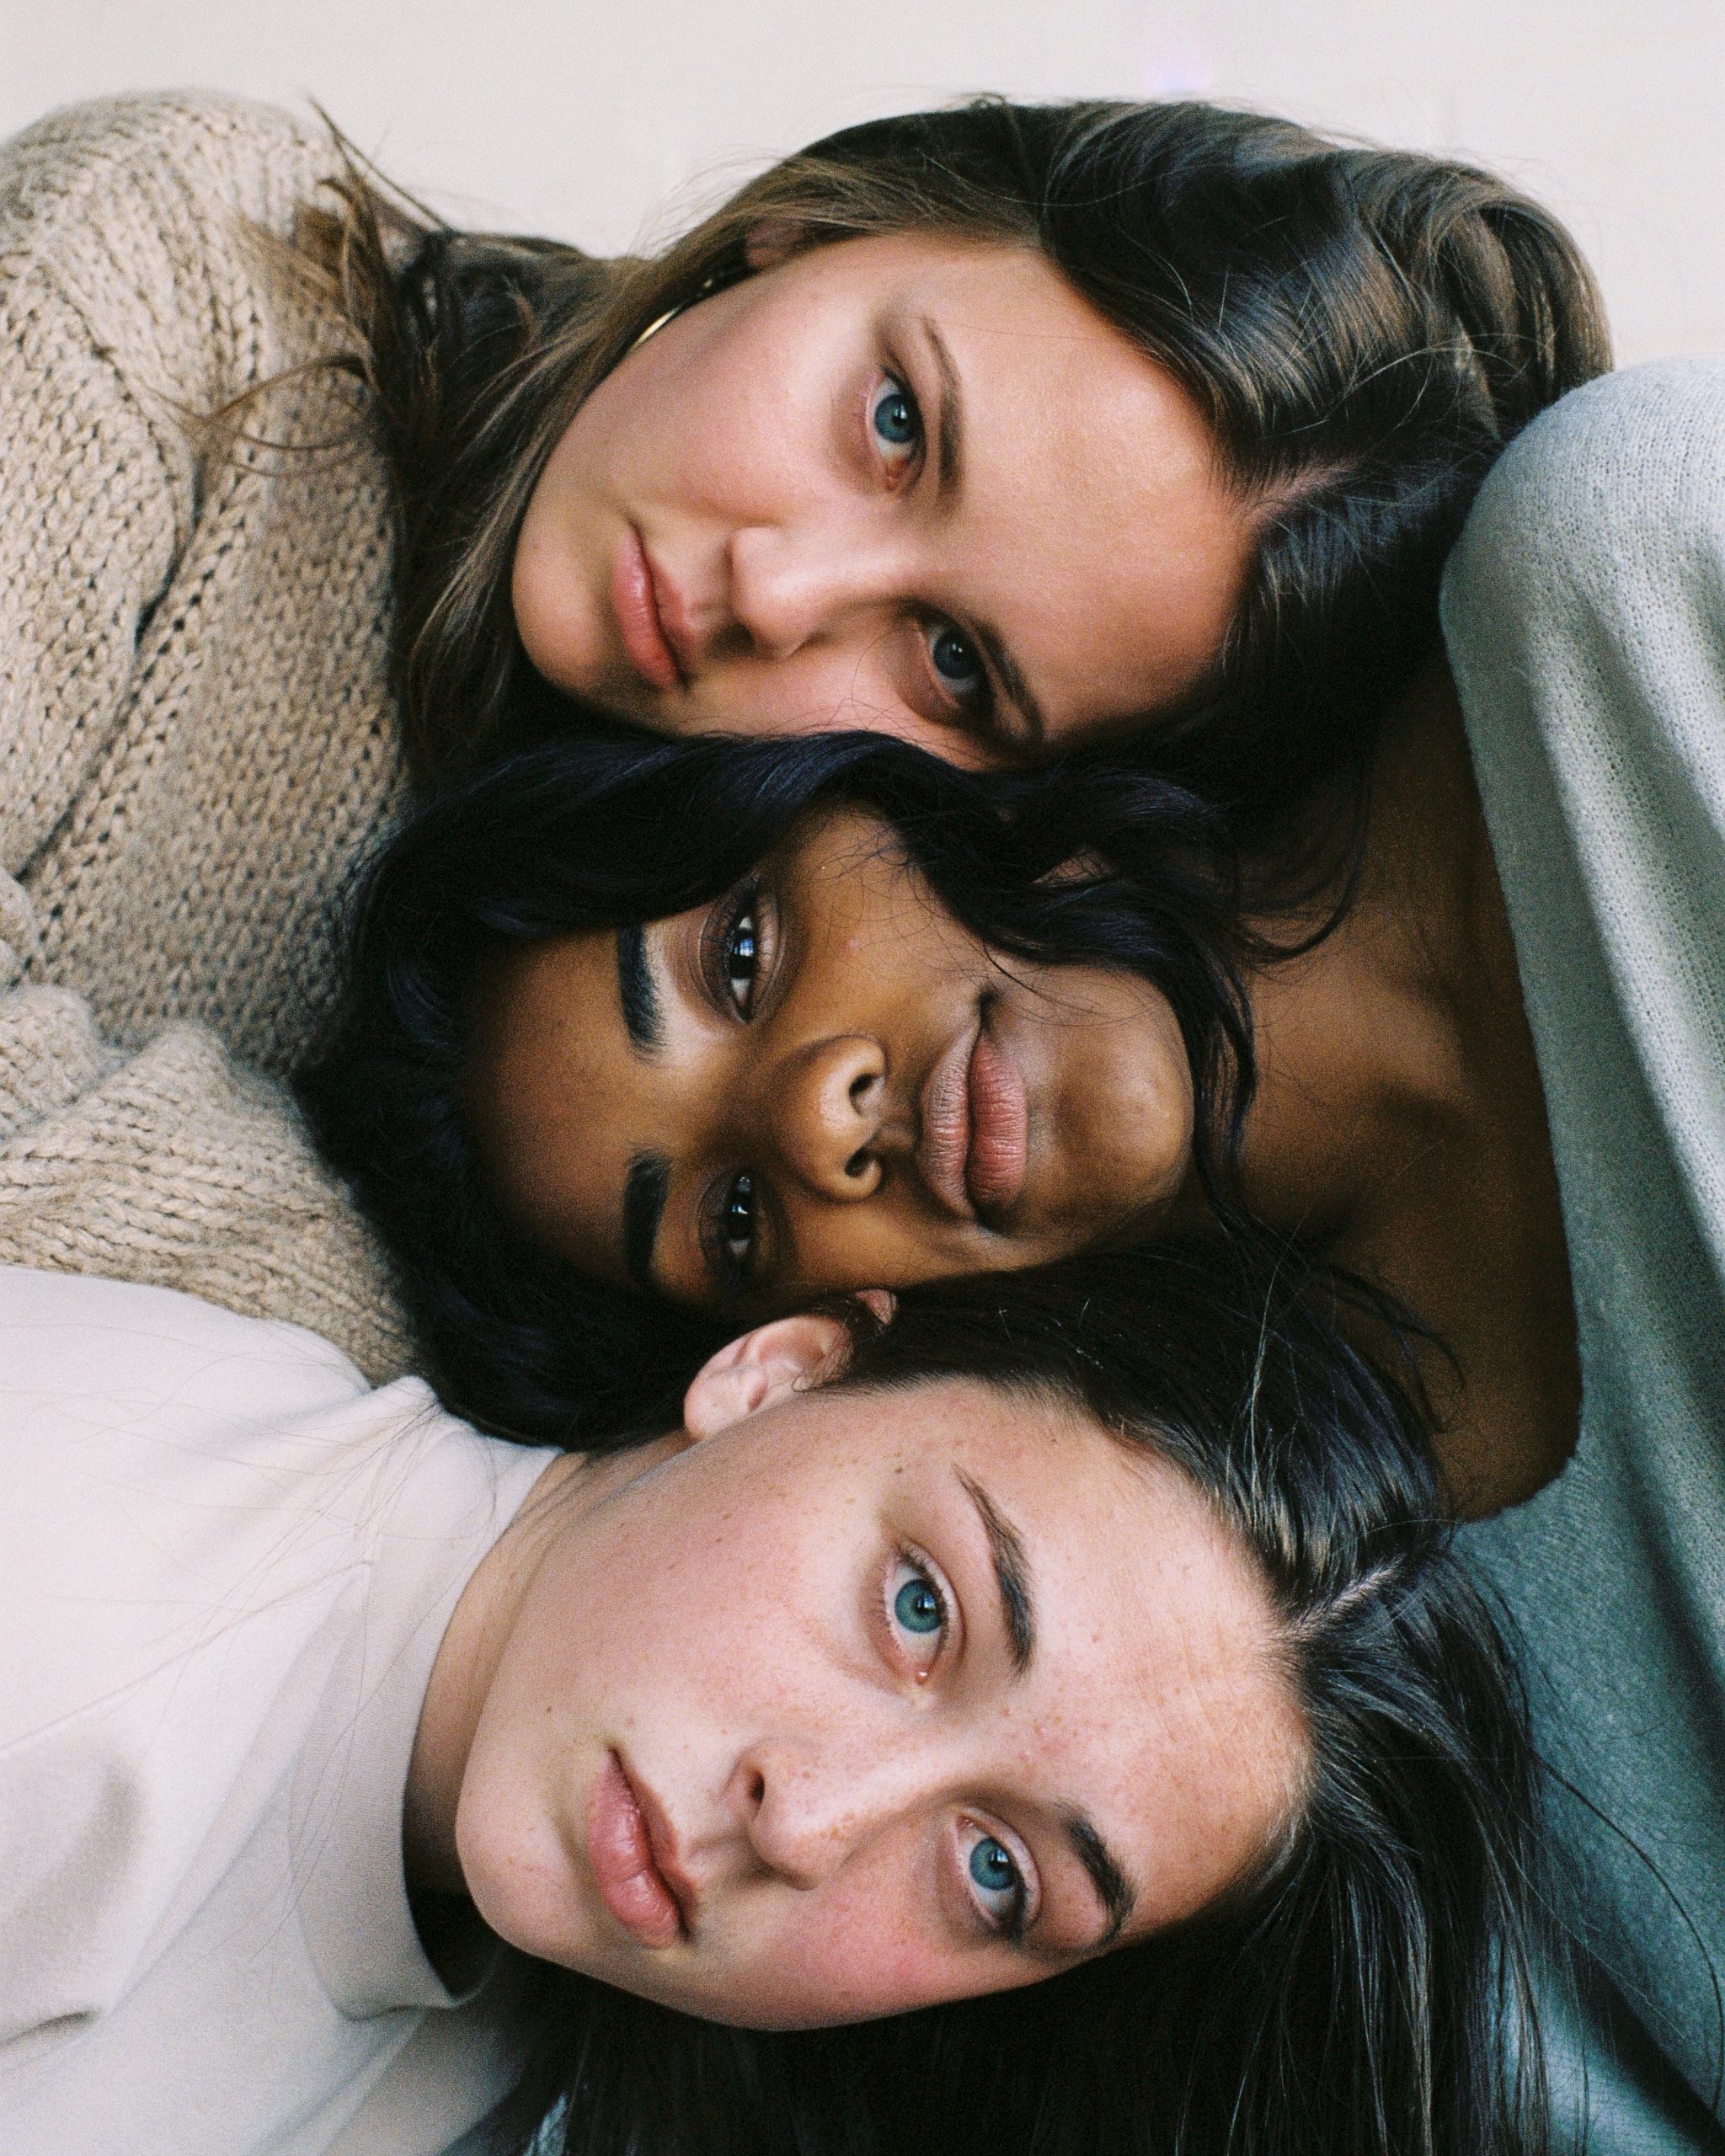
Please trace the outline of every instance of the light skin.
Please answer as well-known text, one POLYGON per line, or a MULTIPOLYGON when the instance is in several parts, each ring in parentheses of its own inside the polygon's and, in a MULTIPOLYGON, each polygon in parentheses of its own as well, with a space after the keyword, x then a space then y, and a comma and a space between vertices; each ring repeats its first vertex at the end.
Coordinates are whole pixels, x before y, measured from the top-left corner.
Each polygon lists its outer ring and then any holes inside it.
POLYGON ((513 611, 528 659, 555 686, 663 732, 789 733, 859 727, 900 735, 968 763, 1023 758, 1118 731, 1174 702, 1199 680, 1218 655, 1252 547, 1252 520, 1221 476, 1206 421, 1184 390, 1081 299, 1033 249, 907 234, 792 250, 786 237, 756 236, 757 273, 688 308, 633 350, 581 406, 531 494, 513 563, 513 611))
POLYGON ((585 932, 505 953, 483 985, 471 1096, 483 1149, 511 1209, 586 1272, 725 1308, 782 1310, 826 1287, 903 1286, 926 1278, 1034 1264, 1107 1239, 1124 1239, 1179 1201, 1191 1176, 1193 1086, 1181 1034, 1165 997, 1120 969, 1003 965, 938 906, 875 819, 851 810, 809 819, 735 893, 631 936, 585 932))
POLYGON ((684 1432, 629 1456, 557 1462, 465 1592, 436 1661, 410 1768, 406 1851, 417 1892, 467 1894, 491 1929, 525 1950, 704 2017, 764 2027, 835 2024, 1028 1983, 1194 1914, 1243 1880, 1280 1844, 1305 1782, 1308 1740, 1279 1661, 1268 1594, 1252 1561, 1186 1479, 1154 1455, 1125 1449, 1075 1410, 953 1380, 873 1394, 817 1389, 841 1358, 841 1334, 828 1319, 804 1315, 757 1329, 714 1359, 690 1390, 684 1432), (627 1784, 652 1872, 617 1881, 612 1790, 627 1784))

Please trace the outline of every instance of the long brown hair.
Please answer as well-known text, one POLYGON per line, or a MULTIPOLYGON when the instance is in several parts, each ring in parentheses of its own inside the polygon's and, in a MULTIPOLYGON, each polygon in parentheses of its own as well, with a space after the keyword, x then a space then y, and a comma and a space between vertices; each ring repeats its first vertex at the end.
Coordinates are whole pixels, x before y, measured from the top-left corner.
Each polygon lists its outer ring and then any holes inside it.
POLYGON ((1198 103, 1021 105, 986 99, 851 127, 773 166, 656 258, 601 261, 557 243, 463 232, 442 225, 350 159, 334 205, 307 211, 301 239, 357 332, 355 357, 398 486, 400 541, 396 676, 409 762, 421 780, 439 779, 517 736, 554 699, 525 661, 510 614, 510 563, 529 495, 578 406, 654 318, 748 275, 750 237, 766 229, 793 251, 857 237, 920 230, 1036 248, 1103 316, 1177 377, 1209 418, 1226 475, 1254 513, 1258 538, 1244 595, 1217 666, 1154 735, 1162 765, 1253 818, 1362 751, 1376 715, 1434 647, 1440 566, 1489 462, 1532 415, 1609 363, 1595 286, 1570 237, 1546 211, 1484 172, 1418 154, 1338 145, 1290 122, 1198 103))

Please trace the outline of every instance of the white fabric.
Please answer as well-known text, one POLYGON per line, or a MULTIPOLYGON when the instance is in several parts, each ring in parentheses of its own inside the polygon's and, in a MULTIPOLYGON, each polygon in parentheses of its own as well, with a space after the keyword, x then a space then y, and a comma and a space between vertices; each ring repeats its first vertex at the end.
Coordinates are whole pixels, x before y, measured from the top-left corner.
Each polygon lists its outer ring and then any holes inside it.
POLYGON ((109 2150, 141 2156, 429 2156, 456 2145, 506 2091, 513 2064, 498 2022, 515 1968, 501 1956, 476 1994, 453 2000, 421 1951, 407 1903, 400 1837, 406 1769, 432 1659, 460 1591, 553 1455, 485 1440, 441 1412, 417 1380, 373 1392, 342 1355, 313 1335, 132 1283, 0 1270, 0 2111, 5 2156, 109 2150))

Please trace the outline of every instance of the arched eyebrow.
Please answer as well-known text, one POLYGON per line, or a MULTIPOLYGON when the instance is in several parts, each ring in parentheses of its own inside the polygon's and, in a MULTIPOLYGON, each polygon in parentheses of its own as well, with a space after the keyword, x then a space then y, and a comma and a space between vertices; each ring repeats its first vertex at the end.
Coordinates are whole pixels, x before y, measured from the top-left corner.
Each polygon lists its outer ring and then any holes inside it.
POLYGON ((622 926, 616 931, 616 959, 622 1014, 631 1043, 638 1054, 647 1056, 657 1053, 664 1044, 663 1019, 655 983, 647 954, 643 927, 638 923, 622 926))
MULTIPOLYGON (((976 1510, 987 1538, 1003 1624, 1016 1673, 1026 1670, 1035 1651, 1035 1622, 1028 1556, 1022 1536, 980 1484, 959 1469, 957 1477, 976 1510)), ((1092 1819, 1076 1808, 1062 1814, 1062 1825, 1071 1845, 1090 1880, 1104 1914, 1105 1924, 1087 1951, 1099 1953, 1112 1945, 1135 1907, 1136 1892, 1092 1819)))
POLYGON ((1067 1814, 1063 1822, 1068 1839, 1088 1876, 1106 1913, 1107 1922, 1090 1951, 1099 1953, 1113 1944, 1135 1905, 1135 1892, 1091 1819, 1080 1812, 1067 1814))
MULTIPOLYGON (((935 419, 937 488, 942 499, 954 498, 962 489, 964 432, 963 384, 949 350, 932 316, 921 317, 921 329, 933 357, 938 384, 938 399, 935 419)), ((979 622, 967 625, 985 654, 1001 689, 1020 714, 1027 739, 1012 744, 1038 752, 1046 745, 1049 734, 1046 716, 1002 637, 990 625, 979 622)))
POLYGON ((1022 1536, 1000 1511, 983 1486, 959 1469, 957 1477, 978 1513, 988 1541, 993 1572, 1001 1606, 1003 1625, 1016 1673, 1027 1670, 1035 1650, 1035 1630, 1028 1563, 1022 1536))

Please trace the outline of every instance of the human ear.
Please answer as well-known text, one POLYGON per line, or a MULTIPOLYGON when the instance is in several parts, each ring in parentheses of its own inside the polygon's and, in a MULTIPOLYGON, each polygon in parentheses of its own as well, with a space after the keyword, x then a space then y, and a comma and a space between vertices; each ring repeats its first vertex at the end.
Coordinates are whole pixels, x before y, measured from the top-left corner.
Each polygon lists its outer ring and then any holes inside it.
POLYGON ((743 242, 743 254, 751 273, 774 269, 802 247, 807 240, 807 227, 798 220, 786 214, 764 217, 750 227, 743 242))
POLYGON ((709 1358, 687 1389, 683 1406, 684 1431, 692 1440, 709 1437, 836 1374, 848 1359, 849 1334, 839 1318, 820 1313, 805 1313, 768 1322, 740 1336, 709 1358))

